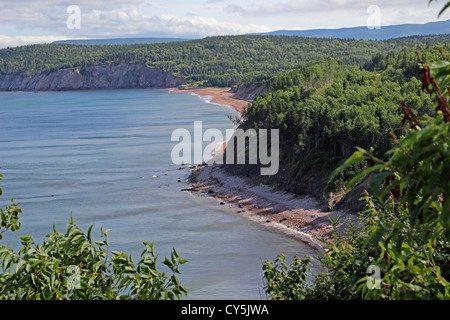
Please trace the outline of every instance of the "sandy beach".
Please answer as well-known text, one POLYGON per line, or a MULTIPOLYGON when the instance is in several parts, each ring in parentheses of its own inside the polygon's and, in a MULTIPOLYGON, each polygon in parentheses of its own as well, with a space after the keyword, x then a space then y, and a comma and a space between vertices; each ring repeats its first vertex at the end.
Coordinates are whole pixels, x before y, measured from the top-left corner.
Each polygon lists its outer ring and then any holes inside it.
POLYGON ((212 97, 212 102, 224 105, 227 105, 233 108, 240 113, 242 113, 244 108, 252 101, 246 100, 241 100, 236 98, 234 93, 230 92, 230 88, 209 88, 187 89, 173 88, 169 88, 170 91, 175 93, 182 92, 189 92, 201 95, 210 96, 212 97))
MULTIPOLYGON (((330 212, 324 209, 313 197, 299 197, 293 194, 276 191, 265 185, 254 185, 242 177, 230 175, 219 165, 205 165, 192 168, 190 174, 188 191, 199 196, 213 197, 222 205, 228 205, 232 211, 254 221, 258 222, 287 234, 306 243, 319 252, 324 252, 324 241, 331 241, 333 228, 329 219, 340 215, 340 223, 338 227, 341 231, 349 222, 354 221, 355 216, 341 211, 330 212)), ((240 112, 250 101, 236 99, 229 89, 212 88, 183 90, 185 89, 172 89, 173 92, 191 92, 202 95, 212 96, 212 102, 228 105, 240 112)))

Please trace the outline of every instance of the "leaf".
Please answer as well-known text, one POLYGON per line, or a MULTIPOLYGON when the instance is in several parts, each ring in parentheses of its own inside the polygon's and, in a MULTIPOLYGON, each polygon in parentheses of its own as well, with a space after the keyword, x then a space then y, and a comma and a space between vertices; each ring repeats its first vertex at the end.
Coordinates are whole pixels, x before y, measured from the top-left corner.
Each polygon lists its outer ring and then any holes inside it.
POLYGON ((374 194, 378 199, 381 202, 383 202, 381 197, 380 188, 387 177, 391 175, 392 173, 388 171, 379 174, 372 179, 370 185, 371 189, 374 194))
POLYGON ((355 183, 356 183, 362 178, 375 171, 382 169, 385 166, 381 165, 376 165, 371 167, 370 167, 359 174, 357 175, 348 182, 347 187, 348 189, 352 188, 355 183))
POLYGON ((27 262, 25 260, 21 259, 16 265, 15 272, 18 273, 24 264, 25 265, 27 262))
POLYGON ((111 229, 107 229, 105 233, 105 241, 106 245, 110 246, 109 245, 109 234, 111 231, 111 229))
POLYGON ((91 225, 88 230, 87 233, 87 237, 90 242, 91 240, 91 238, 93 225, 91 225))
POLYGON ((163 260, 163 264, 167 266, 171 269, 175 268, 174 267, 174 264, 166 257, 164 261, 163 260))
POLYGON ((333 172, 330 176, 329 181, 330 181, 337 176, 337 175, 345 170, 354 164, 362 162, 364 160, 368 159, 368 153, 364 149, 358 148, 358 151, 354 152, 354 154, 344 162, 344 164, 339 167, 335 170, 333 172))
POLYGON ((450 2, 447 2, 447 3, 439 13, 438 17, 440 17, 450 6, 450 2))
POLYGON ((390 191, 400 185, 405 184, 406 184, 406 182, 401 180, 396 180, 383 189, 383 191, 378 195, 379 199, 383 199, 388 193, 390 191))

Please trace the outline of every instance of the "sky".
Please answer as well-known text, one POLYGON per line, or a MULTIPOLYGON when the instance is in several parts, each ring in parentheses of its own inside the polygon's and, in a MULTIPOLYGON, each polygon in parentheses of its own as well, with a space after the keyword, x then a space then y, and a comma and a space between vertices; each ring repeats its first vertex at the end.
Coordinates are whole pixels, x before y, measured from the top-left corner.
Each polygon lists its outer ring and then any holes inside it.
POLYGON ((425 23, 450 19, 450 13, 446 12, 438 19, 438 13, 447 0, 435 0, 430 5, 428 0, 411 0, 407 1, 393 0, 263 0, 167 0, 45 0, 0 0, 0 48, 70 39, 124 38, 139 37, 200 38, 219 35, 232 35, 280 30, 296 30, 366 26, 374 24, 382 26, 410 23, 425 23))

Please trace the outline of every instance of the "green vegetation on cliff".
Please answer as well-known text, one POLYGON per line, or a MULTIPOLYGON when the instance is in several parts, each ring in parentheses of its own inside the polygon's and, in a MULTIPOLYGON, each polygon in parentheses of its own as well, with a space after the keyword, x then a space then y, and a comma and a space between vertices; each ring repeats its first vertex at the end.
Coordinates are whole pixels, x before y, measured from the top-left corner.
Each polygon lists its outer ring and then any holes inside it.
MULTIPOLYGON (((375 155, 373 150, 359 148, 331 175, 334 176, 355 165, 363 162, 370 163, 360 175, 353 176, 347 187, 351 187, 365 177, 370 177, 370 195, 366 190, 361 199, 366 204, 357 223, 347 226, 344 233, 335 232, 333 241, 326 243, 326 253, 317 257, 327 271, 314 275, 308 267, 312 258, 296 259, 288 266, 282 254, 273 261, 266 261, 263 266, 266 283, 265 289, 271 299, 324 299, 445 300, 450 300, 450 202, 448 197, 450 192, 450 154, 449 150, 450 128, 450 63, 445 59, 432 63, 421 62, 421 89, 433 98, 436 117, 428 125, 420 121, 412 109, 403 106, 404 122, 409 126, 403 137, 392 137, 391 147, 386 154, 375 155), (312 286, 307 283, 307 277, 312 277, 312 286)), ((339 224, 335 219, 333 226, 339 224)))
MULTIPOLYGON (((419 118, 419 122, 424 125, 431 123, 435 115, 435 104, 433 98, 421 90, 419 61, 415 49, 404 49, 396 53, 378 54, 365 64, 365 68, 345 65, 331 58, 325 58, 307 63, 296 70, 276 77, 270 82, 268 91, 263 95, 257 97, 244 113, 245 120, 241 125, 243 129, 280 129, 280 139, 281 169, 279 175, 271 178, 272 182, 277 181, 290 191, 298 193, 305 189, 301 179, 313 175, 318 183, 323 182, 321 192, 339 190, 345 182, 363 169, 368 163, 357 164, 339 175, 326 187, 326 182, 329 174, 346 158, 352 154, 357 146, 368 149, 373 148, 375 155, 382 157, 393 145, 392 134, 398 137, 405 135, 408 129, 402 122, 402 105, 411 108, 419 118)), ((421 57, 432 61, 450 55, 450 45, 440 45, 419 50, 421 57)), ((247 166, 235 166, 230 169, 251 176, 253 171, 247 166)))
POLYGON ((304 63, 320 58, 331 57, 341 61, 345 65, 359 66, 370 60, 374 55, 392 51, 396 52, 404 48, 414 48, 420 45, 428 45, 450 42, 450 35, 428 36, 409 37, 383 41, 370 41, 358 40, 305 38, 293 36, 231 36, 213 37, 197 40, 157 44, 115 45, 98 45, 90 46, 63 44, 50 44, 25 46, 0 50, 0 74, 23 74, 31 77, 41 73, 106 64, 134 63, 154 68, 159 68, 185 78, 190 82, 210 86, 227 87, 243 84, 259 84, 267 81, 277 74, 294 70, 304 63))
MULTIPOLYGON (((282 254, 273 261, 266 261, 263 266, 266 283, 265 290, 271 299, 319 299, 324 300, 353 299, 386 300, 450 300, 450 147, 450 67, 448 46, 442 46, 443 50, 437 53, 435 49, 419 51, 415 59, 413 53, 406 51, 396 55, 377 56, 365 67, 380 73, 380 77, 388 76, 387 80, 398 83, 401 91, 415 100, 400 101, 404 127, 401 135, 394 134, 394 130, 389 132, 391 139, 386 153, 373 144, 367 148, 356 145, 354 153, 339 163, 331 175, 331 179, 356 166, 365 167, 360 174, 353 173, 345 187, 348 191, 363 179, 370 180, 366 190, 360 196, 365 205, 357 222, 346 227, 343 233, 336 230, 333 241, 326 243, 326 252, 318 257, 326 271, 314 275, 309 268, 311 257, 295 258, 289 266, 282 254), (422 97, 417 93, 417 89, 432 98, 433 116, 428 115, 428 110, 418 108, 413 102, 422 97), (415 80, 415 67, 420 80, 415 80), (312 285, 306 281, 312 278, 312 285)), ((340 222, 334 216, 330 221, 335 228, 340 222)), ((450 0, 442 10, 440 14, 450 7, 450 0)), ((363 116, 371 114, 364 108, 363 116)))

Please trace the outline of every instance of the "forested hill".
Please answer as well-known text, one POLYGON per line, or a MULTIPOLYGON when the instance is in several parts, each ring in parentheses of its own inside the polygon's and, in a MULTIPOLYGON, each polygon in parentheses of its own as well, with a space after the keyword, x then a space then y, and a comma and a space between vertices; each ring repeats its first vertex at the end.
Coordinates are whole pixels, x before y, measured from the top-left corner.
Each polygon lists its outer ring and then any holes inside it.
MULTIPOLYGON (((245 121, 240 127, 244 129, 279 129, 281 161, 278 175, 266 178, 258 177, 259 166, 242 165, 226 166, 232 173, 258 178, 288 191, 300 194, 311 194, 326 201, 329 192, 339 191, 342 186, 364 169, 364 165, 357 165, 349 169, 328 184, 328 178, 331 172, 353 153, 357 146, 368 150, 373 147, 375 155, 382 159, 394 143, 391 133, 398 137, 404 135, 408 129, 402 124, 402 105, 410 107, 418 117, 421 127, 429 124, 435 116, 435 103, 429 95, 423 92, 419 75, 419 62, 415 49, 404 49, 397 53, 379 54, 365 64, 365 69, 353 66, 346 66, 331 58, 324 58, 307 63, 296 70, 276 77, 270 84, 267 92, 263 96, 258 96, 244 114, 245 121)), ((443 56, 450 57, 450 44, 416 50, 424 61, 440 61, 443 56)), ((361 194, 356 192, 356 200, 361 194)), ((354 199, 353 204, 359 203, 354 199)))
POLYGON ((87 46, 64 44, 49 44, 25 46, 0 50, 0 74, 21 75, 32 77, 39 74, 77 68, 83 73, 83 69, 92 66, 112 64, 136 64, 165 71, 188 80, 188 84, 209 86, 226 87, 242 84, 260 84, 269 80, 274 76, 281 73, 294 70, 305 63, 320 58, 331 57, 340 61, 345 65, 354 65, 359 66, 370 61, 374 55, 389 52, 399 52, 403 47, 412 48, 440 43, 450 43, 450 35, 411 37, 382 41, 304 38, 287 36, 229 36, 213 37, 197 40, 156 44, 114 45, 101 45, 87 46))

